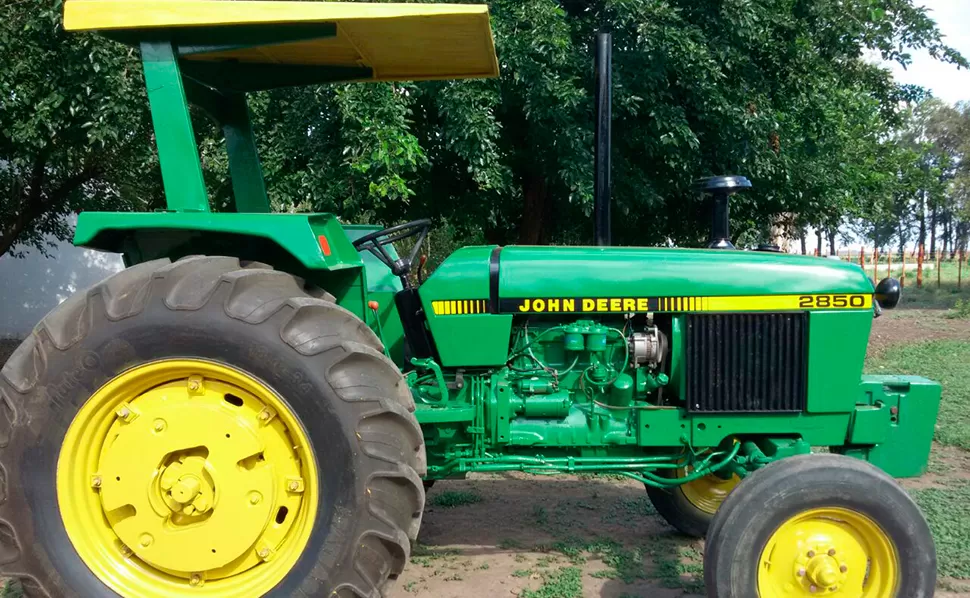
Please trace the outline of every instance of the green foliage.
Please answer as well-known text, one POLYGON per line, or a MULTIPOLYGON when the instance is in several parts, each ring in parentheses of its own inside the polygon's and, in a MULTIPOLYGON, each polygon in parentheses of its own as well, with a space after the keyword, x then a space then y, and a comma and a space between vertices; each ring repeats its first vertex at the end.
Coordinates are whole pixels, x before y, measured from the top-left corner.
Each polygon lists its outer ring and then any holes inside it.
POLYGON ((890 348, 867 365, 867 370, 872 373, 888 373, 917 374, 940 382, 943 387, 943 397, 937 423, 935 439, 942 444, 970 450, 970 380, 966 375, 966 364, 970 362, 970 342, 955 340, 940 340, 916 344, 901 345, 890 348))
POLYGON ((0 590, 0 598, 24 598, 24 591, 21 582, 17 579, 7 579, 0 590))
POLYGON ((45 234, 65 239, 70 232, 62 216, 82 210, 146 208, 160 197, 160 186, 142 75, 136 53, 91 34, 67 34, 61 27, 62 1, 24 0, 0 5, 0 53, 6 58, 0 72, 0 89, 4 90, 0 105, 0 255, 12 249, 15 255, 28 247, 46 249, 45 234))
POLYGON ((952 310, 946 316, 952 319, 970 319, 970 299, 963 299, 961 298, 956 301, 952 310))
POLYGON ((654 565, 654 569, 651 574, 665 587, 682 589, 694 593, 700 593, 704 591, 702 556, 695 548, 687 545, 684 539, 669 537, 660 537, 647 548, 654 565))
POLYGON ((435 506, 446 508, 451 508, 475 504, 483 501, 482 497, 477 493, 470 491, 464 491, 448 490, 433 496, 430 502, 435 506))
POLYGON ((894 132, 881 142, 877 162, 870 178, 873 182, 869 192, 852 210, 857 219, 853 228, 864 239, 883 249, 895 241, 900 249, 905 245, 923 243, 931 256, 938 249, 955 250, 957 246, 965 248, 970 225, 970 105, 950 106, 936 99, 928 98, 902 113, 904 127, 894 132), (938 230, 942 233, 940 243, 936 243, 938 230))
POLYGON ((256 117, 270 190, 276 205, 335 211, 347 219, 389 223, 428 215, 447 224, 454 242, 582 243, 591 241, 593 94, 591 33, 604 21, 614 31, 614 237, 620 244, 697 244, 705 235, 709 210, 695 198, 690 185, 697 176, 730 172, 744 173, 755 181, 756 192, 738 198, 732 209, 735 233, 743 241, 758 241, 778 214, 787 214, 793 227, 809 224, 838 225, 847 214, 883 209, 872 197, 893 197, 897 167, 913 157, 886 141, 903 122, 899 101, 920 99, 920 91, 895 85, 888 72, 862 60, 866 48, 905 64, 910 58, 899 47, 928 48, 936 57, 963 65, 964 59, 942 44, 933 22, 909 1, 857 0, 847 3, 819 0, 794 4, 749 0, 728 2, 551 2, 543 0, 494 0, 490 5, 502 76, 492 80, 274 91, 260 96, 256 117))
MULTIPOLYGON (((498 79, 404 84, 357 84, 277 90, 255 94, 249 99, 271 200, 276 209, 333 211, 348 221, 391 223, 427 216, 447 225, 438 247, 474 242, 582 243, 591 241, 593 100, 592 31, 606 23, 614 31, 614 237, 619 244, 697 244, 705 235, 709 211, 694 195, 690 183, 701 175, 736 172, 752 177, 757 190, 738 199, 732 208, 735 234, 743 242, 759 241, 782 213, 794 229, 811 223, 834 228, 848 214, 893 212, 913 198, 897 199, 901 168, 928 147, 890 144, 904 119, 899 102, 920 99, 920 90, 896 86, 888 72, 862 60, 867 48, 904 65, 910 62, 904 48, 926 48, 939 59, 966 66, 965 59, 943 44, 933 21, 910 0, 713 1, 495 0, 489 3, 502 76, 498 79)), ((160 188, 137 52, 87 34, 65 34, 60 27, 61 1, 22 0, 0 7, 0 52, 11 58, 0 72, 0 87, 10 91, 0 103, 0 254, 15 244, 40 246, 42 233, 68 234, 57 216, 80 209, 157 207, 160 188)), ((200 118, 196 124, 205 174, 215 208, 226 209, 231 198, 224 147, 213 125, 200 118)), ((928 175, 955 173, 953 165, 936 160, 928 175)), ((953 188, 970 189, 969 179, 953 176, 953 188)))
POLYGON ((543 575, 544 580, 542 585, 536 590, 525 589, 518 595, 522 598, 582 598, 582 574, 580 568, 572 566, 549 572, 543 575))
POLYGON ((928 488, 912 490, 911 494, 918 504, 928 521, 935 541, 938 561, 938 574, 942 577, 970 578, 970 551, 967 550, 966 539, 970 533, 970 484, 963 482, 949 484, 942 488, 928 488))

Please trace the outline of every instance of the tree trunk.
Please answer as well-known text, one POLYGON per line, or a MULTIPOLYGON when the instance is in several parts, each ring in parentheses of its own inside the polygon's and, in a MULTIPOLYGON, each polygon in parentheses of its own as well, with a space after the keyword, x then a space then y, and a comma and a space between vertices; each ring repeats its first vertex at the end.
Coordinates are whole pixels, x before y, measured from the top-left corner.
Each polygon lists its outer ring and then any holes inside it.
POLYGON ((519 231, 519 244, 526 245, 538 245, 543 235, 548 199, 548 189, 544 176, 531 174, 526 176, 523 187, 524 202, 522 220, 519 231))
POLYGON ((816 228, 817 244, 816 255, 820 256, 824 254, 822 252, 823 250, 823 234, 821 226, 816 228))
POLYGON ((901 218, 898 221, 897 232, 898 230, 899 246, 900 255, 904 255, 905 251, 905 239, 904 235, 903 222, 901 218))
POLYGON ((830 229, 828 234, 829 246, 829 255, 837 255, 836 236, 836 229, 830 229))
POLYGON ((930 221, 930 255, 936 255, 936 232, 938 220, 937 217, 938 213, 937 206, 933 205, 931 208, 930 221))
POLYGON ((806 232, 804 228, 800 232, 800 246, 801 254, 804 255, 807 253, 806 232))
POLYGON ((6 254, 14 244, 16 244, 22 233, 47 212, 60 209, 71 194, 96 176, 96 169, 86 166, 80 171, 64 179, 55 188, 44 191, 49 150, 45 149, 39 153, 35 160, 29 180, 24 184, 15 185, 13 192, 20 197, 13 198, 13 202, 19 206, 16 216, 7 222, 0 223, 0 256, 6 254))

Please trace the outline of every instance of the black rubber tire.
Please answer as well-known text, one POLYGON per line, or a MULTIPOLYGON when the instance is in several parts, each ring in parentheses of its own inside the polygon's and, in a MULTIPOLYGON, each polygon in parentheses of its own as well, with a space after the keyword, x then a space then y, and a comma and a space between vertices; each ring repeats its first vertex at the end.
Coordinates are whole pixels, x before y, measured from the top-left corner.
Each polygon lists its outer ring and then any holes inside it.
POLYGON ((259 263, 243 264, 229 257, 188 257, 173 263, 166 259, 134 266, 73 297, 50 313, 7 361, 0 378, 0 575, 21 579, 27 596, 114 596, 81 561, 65 533, 55 494, 56 462, 64 434, 80 406, 103 382, 138 364, 169 357, 194 357, 227 363, 254 376, 282 396, 306 429, 318 465, 321 492, 319 510, 306 550, 269 596, 381 596, 388 581, 397 577, 406 564, 420 524, 425 498, 421 477, 427 472, 423 437, 414 416, 414 401, 399 370, 382 353, 378 337, 357 317, 336 305, 327 293, 307 291, 302 280, 259 263))
POLYGON ((867 462, 835 454, 813 454, 790 457, 777 461, 747 476, 724 501, 714 518, 706 542, 704 560, 705 584, 709 598, 752 598, 757 596, 757 564, 770 536, 784 521, 808 509, 827 507, 840 507, 862 513, 879 525, 892 541, 898 554, 901 580, 896 595, 901 598, 930 598, 934 595, 936 580, 936 555, 934 542, 928 524, 916 504, 895 480, 867 462))
POLYGON ((672 526, 685 535, 697 538, 705 537, 714 515, 698 508, 686 498, 680 485, 669 489, 663 489, 646 486, 648 496, 659 514, 672 526))

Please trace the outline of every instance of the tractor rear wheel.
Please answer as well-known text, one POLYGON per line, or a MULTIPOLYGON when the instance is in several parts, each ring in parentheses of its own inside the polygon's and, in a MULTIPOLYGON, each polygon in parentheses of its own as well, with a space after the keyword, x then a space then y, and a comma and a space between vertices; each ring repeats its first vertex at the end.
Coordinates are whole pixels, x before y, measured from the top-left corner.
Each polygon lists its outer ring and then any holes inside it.
POLYGON ((242 264, 233 257, 192 257, 173 262, 162 260, 137 265, 70 299, 50 313, 10 358, 0 374, 0 574, 20 579, 28 596, 136 596, 140 598, 259 596, 377 596, 403 569, 419 527, 425 497, 421 479, 426 469, 423 439, 413 414, 414 404, 402 375, 381 352, 380 342, 369 328, 325 293, 307 289, 302 280, 259 263, 242 264))
MULTIPOLYGON (((663 489, 650 486, 646 486, 648 496, 659 514, 671 525, 684 534, 694 537, 701 538, 705 536, 715 514, 728 495, 741 480, 736 475, 729 478, 723 478, 715 474, 711 474, 672 488, 663 489)), ((687 468, 674 471, 675 477, 685 477, 689 472, 687 468)))
POLYGON ((747 476, 725 501, 714 518, 706 543, 704 562, 706 589, 711 598, 766 598, 826 596, 853 596, 863 598, 931 598, 935 592, 936 562, 934 542, 925 519, 909 495, 888 475, 866 462, 841 455, 798 455, 778 461, 747 476))

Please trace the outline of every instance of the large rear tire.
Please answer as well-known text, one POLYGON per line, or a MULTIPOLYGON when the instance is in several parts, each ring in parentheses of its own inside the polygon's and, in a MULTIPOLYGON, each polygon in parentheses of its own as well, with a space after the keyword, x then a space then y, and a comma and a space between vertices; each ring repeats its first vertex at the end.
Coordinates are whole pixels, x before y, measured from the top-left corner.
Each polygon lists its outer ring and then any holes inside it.
POLYGON ((233 257, 189 257, 172 263, 165 259, 134 266, 71 298, 48 315, 9 359, 0 377, 0 574, 21 579, 27 596, 287 596, 381 596, 387 583, 402 572, 417 534, 424 503, 425 448, 407 384, 369 328, 325 293, 306 290, 302 280, 257 263, 242 265, 233 257), (211 530, 203 550, 192 540, 191 529, 211 530))
POLYGON ((931 598, 935 592, 936 562, 934 542, 927 523, 913 500, 892 478, 868 463, 842 455, 799 455, 777 461, 747 476, 723 503, 714 518, 706 541, 704 562, 705 584, 710 598, 764 598, 830 596, 854 596, 862 598, 931 598))

